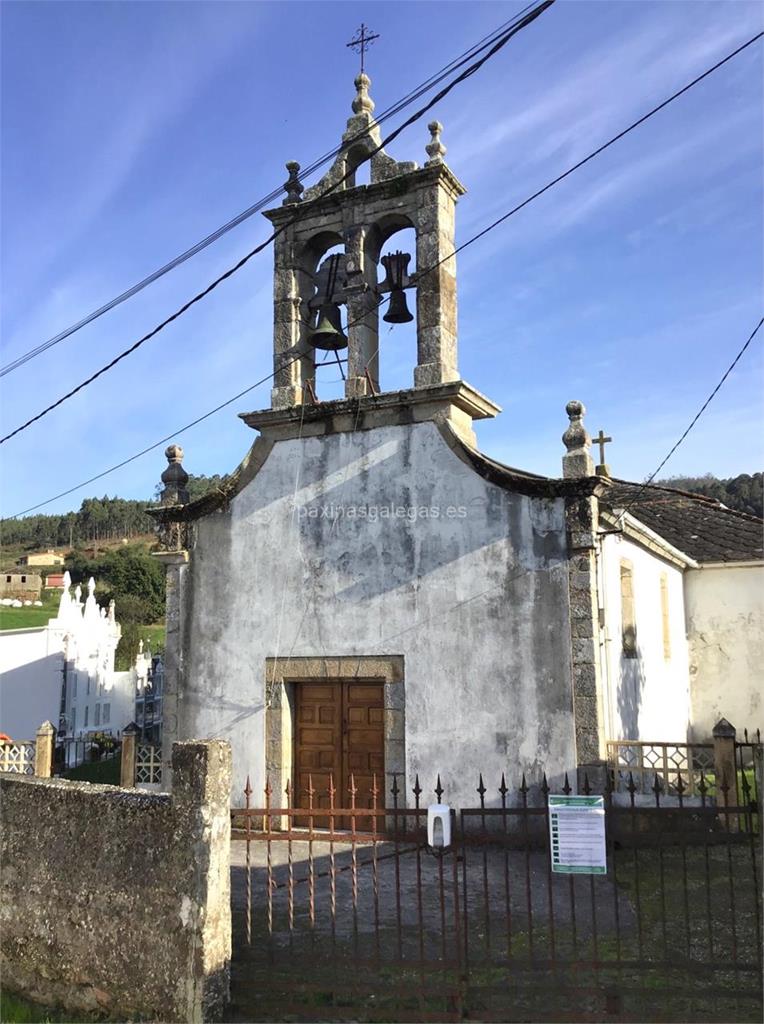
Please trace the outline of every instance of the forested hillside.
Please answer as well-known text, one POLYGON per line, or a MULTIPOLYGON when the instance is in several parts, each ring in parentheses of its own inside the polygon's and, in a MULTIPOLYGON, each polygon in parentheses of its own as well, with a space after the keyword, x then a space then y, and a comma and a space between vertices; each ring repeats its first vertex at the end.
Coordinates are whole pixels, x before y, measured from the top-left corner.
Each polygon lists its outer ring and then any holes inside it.
POLYGON ((701 477, 674 477, 655 482, 692 493, 702 494, 716 499, 730 508, 761 517, 764 512, 764 478, 762 472, 751 474, 742 474, 734 478, 720 479, 708 474, 701 477))
MULTIPOLYGON (((84 498, 79 510, 61 514, 47 515, 43 514, 27 516, 20 519, 0 521, 0 542, 4 547, 21 546, 30 550, 41 548, 74 548, 101 542, 128 539, 153 533, 153 520, 144 512, 147 507, 158 503, 160 487, 153 498, 145 500, 129 500, 116 497, 84 498)), ((192 500, 201 496, 212 488, 220 486, 225 478, 218 475, 211 476, 190 476, 188 488, 192 500)))

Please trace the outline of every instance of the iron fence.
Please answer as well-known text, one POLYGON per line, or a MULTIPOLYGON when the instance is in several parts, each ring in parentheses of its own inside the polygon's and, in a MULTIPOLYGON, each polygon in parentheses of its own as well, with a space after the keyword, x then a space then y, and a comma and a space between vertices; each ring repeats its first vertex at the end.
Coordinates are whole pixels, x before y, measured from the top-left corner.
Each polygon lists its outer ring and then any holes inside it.
MULTIPOLYGON (((612 784, 605 793, 606 874, 563 876, 551 870, 548 782, 511 791, 504 780, 490 792, 479 778, 475 806, 448 809, 453 842, 439 852, 427 844, 427 806, 418 777, 407 795, 395 777, 386 795, 374 784, 362 807, 352 777, 347 795, 337 793, 332 782, 320 793, 309 779, 306 806, 294 807, 290 785, 280 801, 266 784, 263 806, 254 807, 248 781, 243 806, 233 810, 235 930, 233 995, 242 1019, 369 1020, 761 1020, 761 872, 757 812, 750 800, 716 806, 702 772, 695 787, 698 801, 686 802, 688 786, 681 770, 670 782, 677 799, 666 806, 663 778, 654 775, 649 806, 640 805, 641 780, 626 777, 627 806, 615 803, 612 784)), ((446 798, 439 778, 433 795, 440 805, 446 798)), ((728 797, 731 787, 722 779, 718 786, 728 797)), ((557 791, 570 795, 567 777, 557 791)))
POLYGON ((63 776, 72 769, 87 764, 110 760, 119 756, 121 748, 121 732, 117 730, 103 730, 96 733, 81 733, 76 736, 63 736, 56 739, 53 755, 53 774, 63 776))
POLYGON ((740 794, 742 799, 742 778, 747 779, 751 793, 751 799, 755 802, 761 814, 761 802, 762 794, 760 790, 761 785, 762 759, 763 747, 762 749, 761 733, 759 729, 749 735, 748 729, 744 729, 743 740, 735 742, 735 762, 740 794))

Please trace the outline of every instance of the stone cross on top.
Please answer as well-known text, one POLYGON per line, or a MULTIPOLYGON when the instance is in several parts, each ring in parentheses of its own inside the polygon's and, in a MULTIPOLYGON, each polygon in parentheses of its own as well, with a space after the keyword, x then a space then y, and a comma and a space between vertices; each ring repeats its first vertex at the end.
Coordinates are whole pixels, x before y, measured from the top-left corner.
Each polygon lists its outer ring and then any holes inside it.
POLYGON ((605 460, 605 445, 612 442, 612 437, 608 436, 600 429, 597 437, 594 438, 594 443, 598 445, 600 450, 600 459, 595 471, 597 475, 611 477, 610 469, 605 460))
POLYGON ((379 39, 380 35, 372 32, 362 23, 354 38, 345 45, 349 48, 351 48, 360 53, 360 73, 364 75, 365 67, 365 52, 375 40, 379 39))

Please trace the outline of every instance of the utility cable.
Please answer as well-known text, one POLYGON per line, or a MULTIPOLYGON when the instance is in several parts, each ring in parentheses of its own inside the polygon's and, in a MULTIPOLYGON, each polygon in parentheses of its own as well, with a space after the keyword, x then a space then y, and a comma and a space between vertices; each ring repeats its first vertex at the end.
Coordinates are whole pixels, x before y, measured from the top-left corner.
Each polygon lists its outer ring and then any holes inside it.
MULTIPOLYGON (((567 177, 604 152, 607 148, 633 131, 686 92, 723 66, 729 60, 736 56, 764 36, 764 32, 760 32, 717 62, 714 66, 695 78, 638 119, 598 147, 582 160, 568 168, 511 209, 480 230, 465 242, 439 260, 420 274, 414 272, 415 281, 465 250, 469 246, 533 202, 567 177)), ((363 321, 369 314, 388 300, 390 296, 384 296, 377 304, 353 321, 348 322, 345 326, 344 331, 363 321)))
MULTIPOLYGON (((131 354, 181 316, 244 266, 253 257, 264 249, 276 238, 299 220, 300 212, 278 228, 266 239, 172 314, 101 368, 40 412, 0 439, 0 445, 26 429, 82 390, 131 354)), ((553 4, 556 0, 544 0, 502 36, 480 59, 472 64, 366 154, 358 165, 369 160, 403 132, 408 127, 418 120, 457 86, 474 74, 521 30, 530 24, 553 4)), ((324 198, 335 191, 347 180, 355 174, 357 167, 353 167, 332 185, 315 198, 314 202, 324 198)))
MULTIPOLYGON (((182 427, 138 453, 106 470, 96 476, 21 512, 6 518, 14 519, 32 512, 93 482, 119 469, 183 432, 201 422, 232 403, 256 387, 275 376, 274 372, 192 422, 182 427)), ((451 258, 504 221, 510 216, 526 205, 534 198, 540 195, 555 183, 560 181, 576 168, 586 162, 586 158, 542 189, 538 190, 533 196, 467 240, 460 246, 437 263, 418 273, 419 279, 436 268, 447 259, 451 258)), ((720 388, 763 324, 761 320, 756 328, 734 360, 684 435, 644 485, 645 486, 659 471, 676 449, 720 388)), ((694 80, 690 85, 696 83, 764 34, 760 33, 708 71, 694 80)), ((361 321, 364 317, 348 323, 347 328, 361 321)), ((653 113, 665 106, 670 100, 653 109, 653 113)), ((683 90, 669 99, 675 98, 690 87, 686 86, 683 90)), ((382 305, 390 296, 385 296, 378 305, 382 305)), ((290 362, 295 362, 302 357, 301 353, 290 362)), ((644 122, 645 118, 642 118, 631 127, 644 122)), ((621 138, 626 132, 621 132, 616 138, 621 138)), ((595 152, 602 152, 607 144, 595 152)))
POLYGON ((641 495, 681 445, 707 408, 756 336, 764 323, 764 316, 760 320, 719 381, 693 418, 685 430, 654 471, 646 478, 628 504, 618 515, 621 520, 634 506, 641 495))
MULTIPOLYGON (((251 205, 191 247, 114 298, 45 342, 28 351, 0 369, 0 377, 4 376, 67 338, 140 292, 211 245, 233 229, 276 200, 283 194, 283 185, 251 205)), ((532 3, 484 37, 375 118, 376 124, 381 124, 404 109, 442 81, 450 74, 488 46, 504 31, 532 7, 532 3)), ((301 177, 306 180, 321 167, 362 138, 367 132, 361 131, 344 143, 316 159, 301 172, 301 177)))

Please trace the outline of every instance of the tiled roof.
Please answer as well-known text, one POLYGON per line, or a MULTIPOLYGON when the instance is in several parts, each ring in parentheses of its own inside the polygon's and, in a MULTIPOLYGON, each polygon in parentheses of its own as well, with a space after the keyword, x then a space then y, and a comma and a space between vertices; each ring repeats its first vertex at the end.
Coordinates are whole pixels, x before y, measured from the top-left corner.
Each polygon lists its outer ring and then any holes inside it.
POLYGON ((655 485, 644 486, 621 480, 613 480, 613 484, 601 498, 602 505, 611 509, 627 509, 630 514, 682 552, 699 562, 751 561, 764 559, 764 521, 757 517, 729 509, 716 499, 655 485))

